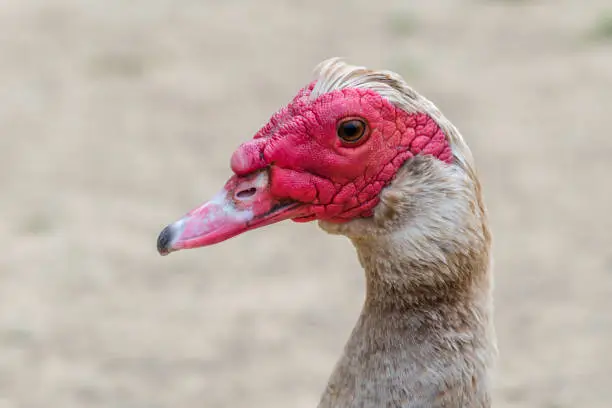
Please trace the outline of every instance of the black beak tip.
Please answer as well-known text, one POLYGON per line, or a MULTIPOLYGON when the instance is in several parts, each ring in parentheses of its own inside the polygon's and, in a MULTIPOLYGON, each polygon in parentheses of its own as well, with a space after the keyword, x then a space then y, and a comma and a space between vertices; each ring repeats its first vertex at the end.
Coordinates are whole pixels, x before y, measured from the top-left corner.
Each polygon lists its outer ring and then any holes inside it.
POLYGON ((160 255, 164 256, 172 252, 170 248, 170 244, 173 238, 173 232, 170 225, 164 228, 159 235, 157 241, 157 249, 160 255))

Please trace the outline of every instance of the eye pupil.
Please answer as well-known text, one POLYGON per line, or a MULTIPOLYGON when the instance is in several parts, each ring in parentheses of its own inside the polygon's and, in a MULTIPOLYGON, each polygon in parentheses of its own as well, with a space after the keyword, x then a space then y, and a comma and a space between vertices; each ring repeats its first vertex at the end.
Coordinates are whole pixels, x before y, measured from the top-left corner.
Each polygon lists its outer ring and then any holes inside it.
POLYGON ((354 123, 350 122, 344 125, 344 131, 345 135, 351 137, 355 135, 358 131, 358 128, 354 123))
POLYGON ((338 128, 338 137, 344 141, 349 143, 353 143, 358 141, 364 135, 366 128, 366 124, 362 120, 356 119, 349 119, 341 122, 338 128))

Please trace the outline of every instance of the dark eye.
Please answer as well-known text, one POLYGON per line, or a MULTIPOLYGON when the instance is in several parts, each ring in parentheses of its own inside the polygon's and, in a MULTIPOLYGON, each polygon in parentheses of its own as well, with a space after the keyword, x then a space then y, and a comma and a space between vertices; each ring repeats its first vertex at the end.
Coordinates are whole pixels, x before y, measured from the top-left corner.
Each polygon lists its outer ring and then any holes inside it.
POLYGON ((365 133, 366 129, 366 124, 363 120, 357 119, 347 119, 339 122, 337 129, 337 134, 339 138, 343 141, 347 143, 355 143, 361 139, 365 133))

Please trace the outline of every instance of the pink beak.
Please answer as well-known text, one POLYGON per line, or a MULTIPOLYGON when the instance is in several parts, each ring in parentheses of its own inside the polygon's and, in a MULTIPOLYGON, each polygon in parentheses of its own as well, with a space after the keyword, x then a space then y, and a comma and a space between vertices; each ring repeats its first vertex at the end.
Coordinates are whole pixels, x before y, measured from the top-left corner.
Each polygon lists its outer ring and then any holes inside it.
POLYGON ((295 201, 279 199, 273 196, 270 191, 268 170, 263 170, 245 177, 233 176, 224 187, 214 198, 188 213, 182 218, 163 229, 158 238, 157 245, 158 252, 163 256, 177 250, 201 247, 218 243, 250 230, 272 224, 284 220, 308 215, 304 205, 295 201))

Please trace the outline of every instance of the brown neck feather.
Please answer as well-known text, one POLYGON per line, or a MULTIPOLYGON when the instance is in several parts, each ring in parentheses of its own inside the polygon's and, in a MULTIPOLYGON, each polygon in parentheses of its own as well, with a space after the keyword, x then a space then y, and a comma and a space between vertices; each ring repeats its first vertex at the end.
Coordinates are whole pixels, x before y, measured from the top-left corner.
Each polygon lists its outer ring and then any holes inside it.
POLYGON ((366 274, 366 298, 361 315, 330 380, 319 408, 393 406, 406 408, 419 407, 490 407, 488 370, 496 352, 492 316, 490 260, 490 238, 477 182, 465 189, 466 196, 459 200, 462 190, 444 191, 444 185, 452 176, 436 164, 429 161, 415 160, 413 166, 419 169, 416 173, 409 171, 389 188, 373 220, 337 227, 322 225, 328 232, 343 233, 351 238, 366 274), (431 185, 432 175, 439 178, 441 184, 427 190, 422 187, 431 185), (400 196, 401 206, 391 212, 387 207, 400 196), (444 220, 434 215, 441 213, 442 207, 452 218, 444 220), (430 208, 423 213, 416 215, 415 208, 430 208), (443 197, 451 197, 452 202, 444 202, 443 197), (425 184, 419 185, 417 174, 425 184))

